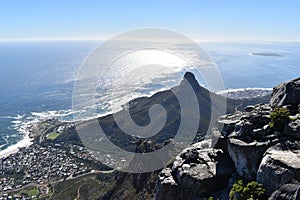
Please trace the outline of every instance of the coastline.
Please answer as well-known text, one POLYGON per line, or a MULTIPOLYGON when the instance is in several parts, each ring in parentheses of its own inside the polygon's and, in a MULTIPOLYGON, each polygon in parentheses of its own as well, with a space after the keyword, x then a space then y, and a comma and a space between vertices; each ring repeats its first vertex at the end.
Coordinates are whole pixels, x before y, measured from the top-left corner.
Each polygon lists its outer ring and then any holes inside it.
POLYGON ((23 139, 17 142, 17 143, 7 147, 7 148, 1 151, 0 152, 0 159, 6 158, 6 157, 10 156, 10 155, 18 152, 20 148, 27 147, 34 143, 32 142, 33 138, 34 137, 31 137, 32 128, 27 127, 27 128, 28 129, 24 130, 24 134, 25 132, 23 139))
POLYGON ((273 88, 236 88, 234 89, 229 89, 218 91, 217 90, 216 94, 221 95, 228 98, 237 99, 248 99, 261 97, 269 95, 271 95, 273 88))
MULTIPOLYGON (((40 124, 45 121, 50 120, 54 120, 60 117, 67 116, 74 114, 74 112, 70 109, 66 110, 56 110, 58 111, 51 110, 39 112, 32 112, 26 117, 18 115, 15 117, 9 117, 13 119, 11 122, 12 125, 16 131, 23 134, 23 138, 16 143, 7 147, 7 148, 0 151, 0 159, 5 158, 13 154, 18 152, 20 148, 28 147, 29 146, 33 144, 33 141, 37 134, 38 136, 41 131, 40 128, 40 124)), ((70 122, 66 120, 62 120, 60 121, 68 122, 70 122)))
MULTIPOLYGON (((46 119, 55 119, 60 115, 58 111, 43 111, 45 112, 37 113, 32 113, 34 116, 39 117, 29 122, 22 122, 22 126, 18 130, 24 133, 24 137, 19 141, 17 143, 7 147, 6 149, 0 151, 0 159, 7 158, 5 157, 11 156, 10 155, 18 152, 20 148, 28 147, 32 144, 35 137, 40 131, 39 128, 39 124, 46 119)), ((235 95, 237 95, 241 98, 245 98, 245 96, 252 98, 263 95, 272 91, 272 88, 239 88, 237 89, 228 89, 220 91, 217 91, 216 94, 231 98, 235 95)))
POLYGON ((10 155, 18 152, 20 148, 26 147, 30 146, 33 142, 32 143, 32 138, 29 137, 29 134, 26 134, 23 139, 16 143, 17 144, 12 145, 5 149, 1 151, 0 152, 0 159, 10 156, 10 155))

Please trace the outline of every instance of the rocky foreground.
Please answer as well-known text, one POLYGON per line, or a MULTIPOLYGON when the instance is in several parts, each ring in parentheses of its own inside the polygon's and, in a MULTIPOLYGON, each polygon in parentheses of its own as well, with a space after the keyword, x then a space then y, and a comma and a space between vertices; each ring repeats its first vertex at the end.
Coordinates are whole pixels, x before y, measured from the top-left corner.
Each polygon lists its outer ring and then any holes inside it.
POLYGON ((246 182, 254 181, 262 185, 262 194, 258 199, 300 199, 300 90, 300 78, 281 84, 274 88, 270 103, 246 107, 244 112, 240 112, 220 117, 218 121, 218 126, 213 129, 212 134, 203 141, 195 144, 181 152, 174 160, 175 161, 160 172, 157 190, 156 199, 199 199, 212 197, 215 199, 248 199, 237 192, 231 189, 235 182, 240 179, 246 182), (288 110, 289 116, 281 127, 276 126, 270 117, 278 108, 288 110))

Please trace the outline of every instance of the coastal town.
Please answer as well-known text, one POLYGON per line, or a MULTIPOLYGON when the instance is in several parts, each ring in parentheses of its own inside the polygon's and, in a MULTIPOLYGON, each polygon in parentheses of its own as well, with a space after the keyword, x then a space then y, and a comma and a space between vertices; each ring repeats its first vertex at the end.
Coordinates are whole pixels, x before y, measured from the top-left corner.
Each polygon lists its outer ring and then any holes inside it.
POLYGON ((70 123, 62 123, 55 119, 50 119, 35 125, 35 129, 32 129, 31 137, 34 137, 33 144, 27 147, 22 147, 19 151, 1 159, 0 168, 0 199, 34 199, 38 197, 48 196, 51 195, 52 187, 53 183, 74 178, 86 174, 101 170, 102 164, 95 159, 91 152, 81 145, 62 142, 53 142, 55 138, 64 132, 68 128, 73 128, 74 124, 70 123))

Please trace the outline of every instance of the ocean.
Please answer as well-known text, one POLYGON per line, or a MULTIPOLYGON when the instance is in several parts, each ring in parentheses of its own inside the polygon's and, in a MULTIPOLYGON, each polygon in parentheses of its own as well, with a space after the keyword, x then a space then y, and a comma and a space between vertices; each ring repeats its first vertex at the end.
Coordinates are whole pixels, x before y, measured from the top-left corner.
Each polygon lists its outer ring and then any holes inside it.
MULTIPOLYGON (((0 42, 0 149, 2 150, 22 140, 30 123, 52 117, 56 117, 62 120, 68 121, 72 120, 72 102, 73 84, 78 70, 83 60, 88 54, 92 50, 100 43, 96 41, 52 41, 44 42, 0 42)), ((282 82, 296 78, 300 76, 300 43, 287 42, 245 43, 234 43, 206 42, 199 44, 207 53, 217 65, 222 76, 225 88, 229 90, 245 88, 271 88, 282 82)))

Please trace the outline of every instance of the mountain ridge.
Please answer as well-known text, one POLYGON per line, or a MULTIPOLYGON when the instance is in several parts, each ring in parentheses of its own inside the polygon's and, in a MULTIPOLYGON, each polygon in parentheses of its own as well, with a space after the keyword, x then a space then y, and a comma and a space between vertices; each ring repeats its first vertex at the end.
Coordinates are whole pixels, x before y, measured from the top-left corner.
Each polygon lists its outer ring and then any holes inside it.
MULTIPOLYGON (((149 121, 148 111, 151 105, 158 104, 166 105, 167 110, 173 117, 168 119, 167 124, 167 129, 165 126, 163 132, 151 138, 139 138, 126 136, 118 128, 113 119, 113 115, 108 115, 97 119, 104 131, 109 130, 107 135, 113 143, 121 147, 132 152, 142 152, 144 153, 154 151, 161 148, 168 143, 177 129, 180 118, 180 113, 178 109, 179 102, 173 92, 184 89, 184 85, 188 82, 190 84, 197 95, 200 111, 202 107, 202 112, 210 106, 211 101, 207 96, 214 95, 224 101, 224 97, 215 94, 200 86, 195 79, 193 74, 187 73, 179 85, 169 90, 159 92, 149 97, 142 97, 129 101, 126 107, 129 109, 132 119, 139 125, 146 125, 149 121), (147 116, 143 118, 139 116, 147 116)), ((116 172, 112 174, 112 184, 106 187, 110 188, 105 192, 98 193, 99 199, 117 199, 122 198, 141 199, 152 199, 159 198, 161 190, 159 188, 165 186, 157 181, 159 181, 158 177, 160 170, 152 172, 131 174, 122 172, 116 172)), ((211 135, 206 135, 208 127, 207 123, 209 122, 208 118, 210 119, 210 110, 206 111, 208 117, 199 122, 200 129, 194 141, 196 143, 203 140, 206 141, 208 140, 214 143, 216 147, 220 147, 224 146, 224 139, 220 138, 217 140, 211 135), (200 125, 205 124, 204 128, 200 125)), ((249 99, 243 100, 233 100, 229 99, 228 113, 233 113, 239 110, 243 110, 244 107, 252 103, 263 103, 269 100, 268 97, 264 98, 249 99)), ((53 142, 64 141, 68 136, 75 134, 74 130, 67 133, 63 133, 53 142)), ((84 128, 88 128, 89 124, 89 121, 78 124, 84 128)), ((170 166, 174 160, 171 159, 166 166, 170 166)), ((216 151, 216 158, 219 158, 219 151, 216 151)), ((207 142, 203 142, 205 147, 207 142)), ((174 194, 180 195, 176 191, 174 194)), ((215 122, 219 121, 216 117, 215 122)), ((227 158, 230 155, 226 154, 227 158)), ((233 168, 233 163, 231 162, 233 168)), ((105 182, 105 180, 100 179, 105 182)))

